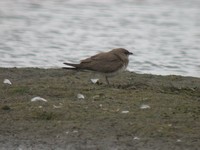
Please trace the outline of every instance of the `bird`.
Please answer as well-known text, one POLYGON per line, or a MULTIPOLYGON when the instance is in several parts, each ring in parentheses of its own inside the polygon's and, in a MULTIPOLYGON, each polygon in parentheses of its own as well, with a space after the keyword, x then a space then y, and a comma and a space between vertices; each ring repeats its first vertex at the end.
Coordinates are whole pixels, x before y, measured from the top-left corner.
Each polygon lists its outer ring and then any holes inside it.
POLYGON ((70 63, 66 62, 62 64, 64 64, 72 67, 63 67, 63 69, 78 70, 87 70, 99 73, 104 75, 107 83, 109 86, 110 84, 108 77, 111 77, 123 71, 127 68, 129 61, 129 55, 133 55, 133 53, 123 48, 116 48, 106 52, 102 52, 88 58, 81 60, 79 64, 70 63))

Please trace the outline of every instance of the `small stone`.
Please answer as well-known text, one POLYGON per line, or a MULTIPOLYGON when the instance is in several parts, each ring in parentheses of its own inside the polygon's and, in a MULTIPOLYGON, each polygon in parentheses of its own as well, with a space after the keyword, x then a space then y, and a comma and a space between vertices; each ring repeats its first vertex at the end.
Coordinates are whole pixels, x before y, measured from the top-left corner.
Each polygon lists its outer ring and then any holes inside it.
POLYGON ((172 124, 168 124, 168 127, 172 127, 172 124))
POLYGON ((78 133, 78 130, 74 130, 71 132, 75 133, 78 133))
POLYGON ((136 136, 132 139, 136 140, 140 140, 140 138, 136 136))
POLYGON ((2 107, 2 110, 8 110, 12 109, 8 106, 6 105, 2 107))
POLYGON ((59 105, 53 105, 53 108, 56 109, 62 108, 62 103, 59 103, 59 105))
POLYGON ((99 99, 100 97, 100 95, 97 95, 93 96, 93 99, 99 99))
POLYGON ((84 95, 79 93, 78 95, 77 93, 77 98, 80 99, 84 99, 85 98, 84 95))
POLYGON ((69 134, 69 131, 64 132, 67 134, 69 134))
POLYGON ((122 114, 126 114, 130 112, 126 110, 125 111, 121 111, 122 114))
POLYGON ((151 107, 149 105, 143 104, 140 106, 140 109, 149 109, 151 107))

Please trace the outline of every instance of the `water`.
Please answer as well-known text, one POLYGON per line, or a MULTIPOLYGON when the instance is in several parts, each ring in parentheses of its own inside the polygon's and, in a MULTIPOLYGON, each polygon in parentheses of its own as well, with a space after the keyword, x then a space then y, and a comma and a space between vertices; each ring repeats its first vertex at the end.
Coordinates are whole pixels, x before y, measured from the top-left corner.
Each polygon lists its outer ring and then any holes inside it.
POLYGON ((64 61, 75 62, 101 51, 107 51, 114 48, 121 47, 125 48, 134 53, 134 56, 130 58, 129 70, 141 73, 164 74, 175 74, 179 75, 200 77, 200 0, 168 0, 170 1, 162 0, 47 0, 43 1, 39 0, 0 0, 0 67, 38 67, 49 68, 62 67, 64 61))

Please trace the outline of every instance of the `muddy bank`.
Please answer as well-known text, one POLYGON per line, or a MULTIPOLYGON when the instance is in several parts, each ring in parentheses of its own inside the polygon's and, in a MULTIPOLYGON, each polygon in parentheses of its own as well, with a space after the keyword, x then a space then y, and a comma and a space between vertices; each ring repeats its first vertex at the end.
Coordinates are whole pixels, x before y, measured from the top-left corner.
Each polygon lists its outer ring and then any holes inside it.
POLYGON ((113 85, 107 86, 103 78, 97 85, 90 82, 91 74, 87 72, 76 72, 59 69, 44 69, 30 68, 18 69, 14 68, 10 69, 0 68, 0 145, 1 149, 67 149, 71 150, 88 149, 137 149, 141 150, 170 149, 175 149, 179 150, 188 149, 194 150, 200 147, 200 78, 176 76, 159 76, 126 72, 109 80, 113 85), (38 96, 43 98, 48 101, 31 101, 31 99, 38 96), (3 83, 4 79, 9 79, 12 85, 3 83), (77 94, 82 94, 84 99, 78 98, 77 94))

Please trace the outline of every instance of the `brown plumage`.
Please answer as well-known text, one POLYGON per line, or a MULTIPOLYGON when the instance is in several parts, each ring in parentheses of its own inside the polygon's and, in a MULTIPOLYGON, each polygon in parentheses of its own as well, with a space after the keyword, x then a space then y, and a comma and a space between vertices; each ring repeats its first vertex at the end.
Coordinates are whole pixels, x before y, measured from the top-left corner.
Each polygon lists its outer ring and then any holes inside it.
POLYGON ((132 53, 125 49, 121 48, 116 48, 118 49, 114 49, 108 52, 105 52, 97 54, 81 61, 80 64, 65 63, 63 64, 68 65, 73 67, 75 68, 64 67, 64 69, 68 69, 83 70, 89 70, 97 72, 104 74, 106 78, 107 84, 109 84, 108 77, 113 75, 120 71, 125 70, 128 64, 129 60, 128 61, 128 56, 132 54, 132 53))

